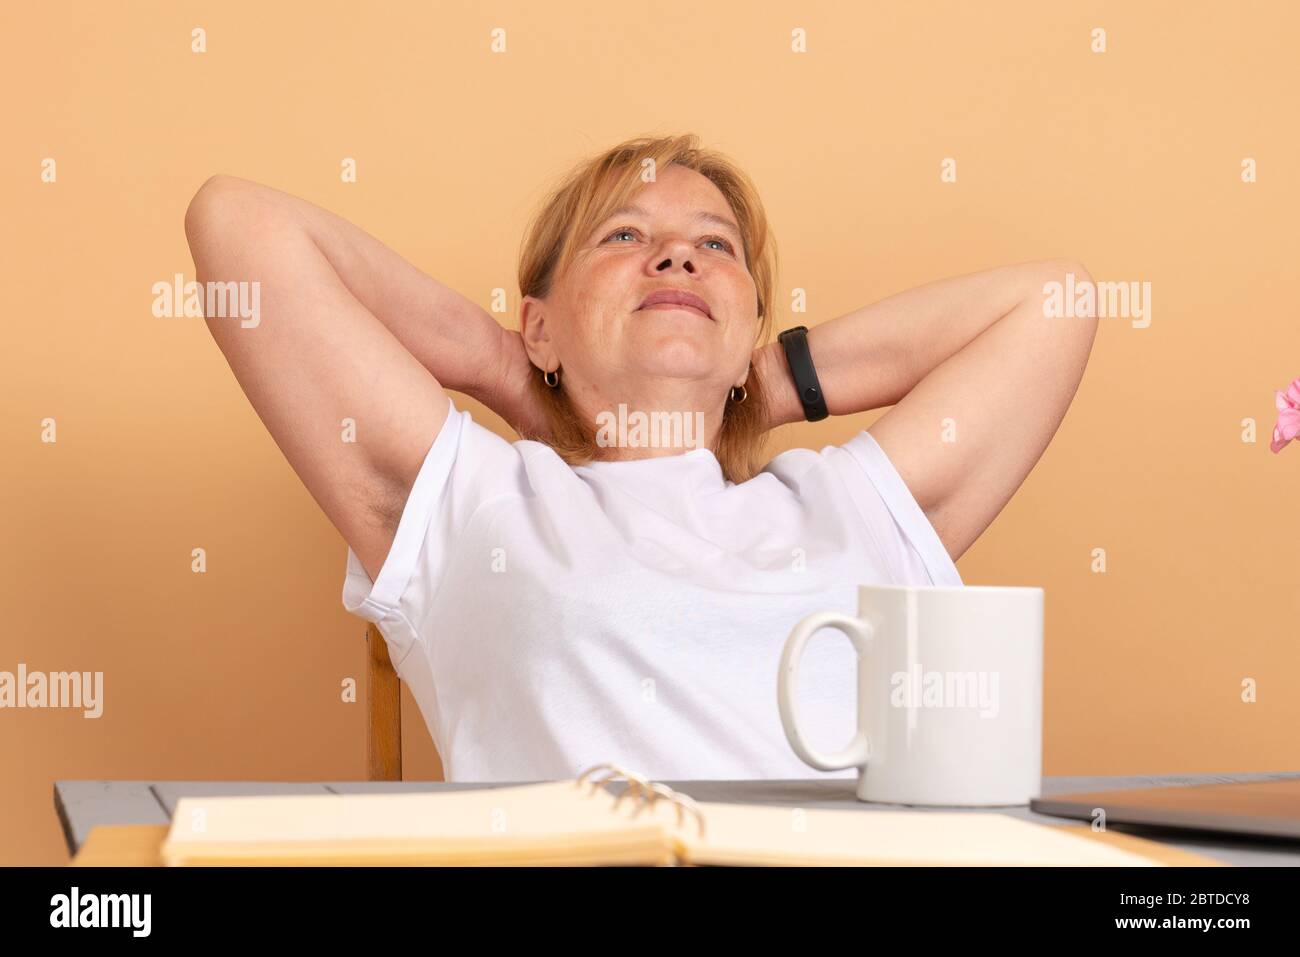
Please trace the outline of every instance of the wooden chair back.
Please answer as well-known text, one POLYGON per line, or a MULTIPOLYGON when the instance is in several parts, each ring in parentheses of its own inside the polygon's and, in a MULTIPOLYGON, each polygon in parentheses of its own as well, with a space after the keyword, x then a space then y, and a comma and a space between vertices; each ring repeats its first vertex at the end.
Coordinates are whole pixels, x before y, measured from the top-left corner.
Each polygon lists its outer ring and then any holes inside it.
POLYGON ((367 743, 367 779, 373 781, 402 781, 401 713, 401 684, 390 659, 386 642, 374 623, 370 623, 366 631, 367 653, 366 727, 367 743))

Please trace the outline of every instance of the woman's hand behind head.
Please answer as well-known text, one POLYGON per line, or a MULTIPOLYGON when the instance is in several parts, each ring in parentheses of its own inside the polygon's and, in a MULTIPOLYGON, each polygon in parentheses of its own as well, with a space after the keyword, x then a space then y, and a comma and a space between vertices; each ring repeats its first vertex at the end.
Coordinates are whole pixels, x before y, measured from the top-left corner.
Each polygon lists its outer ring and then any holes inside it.
POLYGON ((529 360, 520 332, 503 328, 500 350, 495 363, 485 363, 485 371, 492 376, 474 396, 504 420, 522 437, 543 441, 550 435, 550 421, 530 387, 530 376, 541 376, 542 372, 529 360))

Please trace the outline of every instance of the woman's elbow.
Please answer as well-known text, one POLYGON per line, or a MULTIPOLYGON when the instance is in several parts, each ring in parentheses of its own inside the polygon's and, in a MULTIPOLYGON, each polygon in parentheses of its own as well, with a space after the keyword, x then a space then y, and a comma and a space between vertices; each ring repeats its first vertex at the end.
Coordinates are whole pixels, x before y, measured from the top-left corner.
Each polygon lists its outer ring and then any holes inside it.
POLYGON ((1042 278, 1046 282, 1053 281, 1063 283, 1071 282, 1076 289, 1085 282, 1092 283, 1092 277, 1088 269, 1080 260, 1071 258, 1053 258, 1039 261, 1033 264, 1035 275, 1042 278))
POLYGON ((185 231, 192 250, 209 238, 222 235, 232 229, 246 231, 256 225, 255 221, 274 213, 274 192, 251 181, 225 174, 215 174, 204 181, 189 202, 184 219, 185 231))
POLYGON ((193 251, 212 231, 214 226, 229 218, 233 196, 237 191, 237 185, 240 181, 233 177, 219 174, 210 177, 201 185, 191 199, 185 211, 184 222, 185 234, 193 251))

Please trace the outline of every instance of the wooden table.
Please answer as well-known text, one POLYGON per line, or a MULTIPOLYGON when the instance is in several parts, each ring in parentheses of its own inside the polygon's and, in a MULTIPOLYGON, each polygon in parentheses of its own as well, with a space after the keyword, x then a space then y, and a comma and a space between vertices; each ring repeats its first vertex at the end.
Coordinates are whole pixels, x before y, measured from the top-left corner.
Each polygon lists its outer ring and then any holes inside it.
MULTIPOLYGON (((429 792, 501 787, 530 782, 493 783, 399 782, 224 782, 174 781, 164 782, 72 780, 54 782, 54 802, 75 864, 152 864, 180 797, 285 794, 331 794, 429 792)), ((901 808, 857 801, 852 779, 689 781, 663 783, 700 801, 763 804, 887 813, 901 808)), ((1300 842, 1186 832, 1110 824, 1108 839, 1122 846, 1126 833, 1157 841, 1168 851, 1168 863, 1193 863, 1184 852, 1232 865, 1300 865, 1300 842)), ((1085 777, 1053 776, 1042 779, 1044 796, 1124 788, 1300 778, 1300 771, 1287 773, 1085 777)), ((1088 831, 1088 825, 1031 812, 1027 807, 987 809, 1028 821, 1088 831)), ((616 790, 626 782, 609 782, 608 786, 616 790)))

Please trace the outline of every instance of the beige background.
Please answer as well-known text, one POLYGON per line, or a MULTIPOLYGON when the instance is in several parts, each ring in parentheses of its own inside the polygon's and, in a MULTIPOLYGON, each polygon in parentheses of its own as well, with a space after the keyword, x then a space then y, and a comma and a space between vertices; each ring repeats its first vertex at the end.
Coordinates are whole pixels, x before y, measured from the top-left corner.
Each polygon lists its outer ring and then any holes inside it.
MULTIPOLYGON (((779 302, 806 288, 810 313, 778 316, 779 325, 814 324, 928 279, 1036 257, 1079 257, 1097 279, 1152 282, 1151 327, 1104 319, 1083 385, 1052 446, 1002 515, 959 563, 967 584, 1039 584, 1047 590, 1045 771, 1052 774, 1300 770, 1297 622, 1300 447, 1269 453, 1274 392, 1300 373, 1296 267, 1298 7, 1279 3, 901 4, 778 3, 42 4, 4 13, 3 259, 9 312, 0 363, 6 626, 0 634, 0 669, 105 671, 105 713, 0 710, 0 863, 60 863, 67 860, 50 798, 54 779, 343 779, 363 776, 363 705, 340 702, 340 681, 363 676, 363 622, 341 609, 346 546, 292 472, 247 402, 200 320, 153 318, 151 284, 193 271, 181 225, 188 198, 209 173, 230 172, 281 187, 341 213, 486 307, 495 286, 511 294, 503 323, 518 326, 514 260, 526 211, 570 162, 633 134, 694 131, 745 166, 764 192, 783 257, 779 302), (340 183, 340 160, 356 157, 360 182, 340 183), (489 53, 491 28, 507 29, 507 53, 489 53), (1106 28, 1108 52, 1090 53, 1090 29, 1106 28), (939 163, 957 158, 958 183, 940 183, 939 163), (40 183, 42 158, 57 159, 58 183, 40 183), (1242 158, 1258 159, 1258 183, 1241 183, 1242 158), (793 28, 807 29, 808 53, 789 52, 793 28), (207 29, 208 52, 190 52, 192 27, 207 29), (190 572, 192 548, 207 549, 208 573, 190 572), (43 418, 57 419, 57 444, 39 441, 43 418), (1091 549, 1107 549, 1107 573, 1090 571, 1091 549), (1259 441, 1242 443, 1241 421, 1256 418, 1259 441), (1241 702, 1242 679, 1258 681, 1258 702, 1241 702)), ((875 419, 874 413, 782 429, 771 449, 842 441, 875 419)), ((409 695, 405 700, 408 777, 439 777, 438 761, 409 695)), ((472 412, 514 440, 501 421, 471 403, 472 412)))

